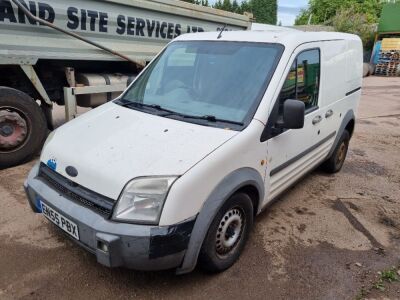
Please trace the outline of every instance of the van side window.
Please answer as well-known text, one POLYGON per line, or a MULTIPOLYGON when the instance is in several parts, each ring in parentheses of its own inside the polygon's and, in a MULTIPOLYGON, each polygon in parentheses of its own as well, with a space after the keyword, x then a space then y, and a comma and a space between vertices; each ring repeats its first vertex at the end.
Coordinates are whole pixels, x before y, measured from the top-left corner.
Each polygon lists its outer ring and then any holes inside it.
POLYGON ((319 87, 320 75, 320 52, 317 48, 312 50, 308 50, 300 53, 293 63, 290 70, 279 97, 279 115, 283 115, 283 104, 286 100, 291 99, 300 100, 305 103, 306 114, 311 109, 318 106, 319 87))

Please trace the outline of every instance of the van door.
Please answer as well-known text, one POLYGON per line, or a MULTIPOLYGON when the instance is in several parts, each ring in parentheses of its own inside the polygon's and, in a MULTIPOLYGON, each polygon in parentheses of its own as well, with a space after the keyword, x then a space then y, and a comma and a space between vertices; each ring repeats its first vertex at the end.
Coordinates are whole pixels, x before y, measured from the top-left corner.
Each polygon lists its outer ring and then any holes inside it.
POLYGON ((289 99, 302 100, 305 104, 305 121, 303 129, 277 130, 272 130, 267 142, 267 153, 268 165, 266 177, 266 191, 269 191, 267 201, 269 201, 273 199, 308 171, 309 171, 324 159, 325 159, 334 141, 334 134, 326 135, 323 129, 324 119, 320 105, 320 83, 321 65, 323 73, 323 66, 321 63, 321 50, 317 44, 310 43, 299 47, 293 55, 290 67, 286 72, 284 82, 270 113, 267 126, 273 127, 276 121, 283 117, 283 103, 289 99))

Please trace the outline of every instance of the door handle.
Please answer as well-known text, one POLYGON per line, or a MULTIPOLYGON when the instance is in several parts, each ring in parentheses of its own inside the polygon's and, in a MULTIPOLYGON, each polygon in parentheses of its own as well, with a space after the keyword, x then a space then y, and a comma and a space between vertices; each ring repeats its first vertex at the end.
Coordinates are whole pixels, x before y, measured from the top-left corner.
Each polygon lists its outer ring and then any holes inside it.
POLYGON ((319 115, 313 118, 315 119, 312 120, 312 124, 315 125, 322 121, 322 117, 319 115))
POLYGON ((334 114, 333 109, 332 111, 331 109, 327 111, 325 115, 325 118, 329 118, 330 117, 334 114))

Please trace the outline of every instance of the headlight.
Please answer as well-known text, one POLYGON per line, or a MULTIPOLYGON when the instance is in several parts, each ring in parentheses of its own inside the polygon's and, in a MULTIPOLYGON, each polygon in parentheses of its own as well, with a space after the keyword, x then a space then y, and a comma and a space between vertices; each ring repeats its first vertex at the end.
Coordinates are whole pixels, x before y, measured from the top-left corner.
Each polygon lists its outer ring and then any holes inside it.
POLYGON ((144 177, 135 179, 129 182, 123 191, 114 210, 113 219, 119 221, 124 221, 151 224, 157 224, 166 198, 170 188, 177 177, 144 177))
POLYGON ((55 134, 55 131, 57 130, 54 130, 50 132, 43 146, 44 149, 48 143, 52 140, 55 134))

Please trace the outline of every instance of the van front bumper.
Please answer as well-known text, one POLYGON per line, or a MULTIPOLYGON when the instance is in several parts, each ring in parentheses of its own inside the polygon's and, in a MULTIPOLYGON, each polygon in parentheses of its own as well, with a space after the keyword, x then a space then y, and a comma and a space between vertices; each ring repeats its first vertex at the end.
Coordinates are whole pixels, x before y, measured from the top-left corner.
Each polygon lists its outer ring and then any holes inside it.
POLYGON ((40 200, 53 209, 72 221, 78 226, 79 236, 79 241, 72 237, 71 239, 87 250, 96 255, 97 260, 100 264, 110 267, 125 267, 138 270, 160 270, 176 268, 181 265, 187 248, 196 217, 181 223, 169 226, 154 226, 120 223, 109 220, 88 208, 65 197, 37 177, 38 171, 38 164, 31 171, 27 180, 24 185, 30 206, 35 213, 41 213, 41 207, 40 200))

